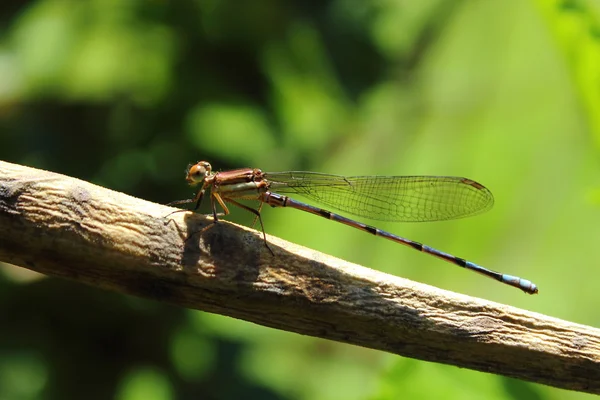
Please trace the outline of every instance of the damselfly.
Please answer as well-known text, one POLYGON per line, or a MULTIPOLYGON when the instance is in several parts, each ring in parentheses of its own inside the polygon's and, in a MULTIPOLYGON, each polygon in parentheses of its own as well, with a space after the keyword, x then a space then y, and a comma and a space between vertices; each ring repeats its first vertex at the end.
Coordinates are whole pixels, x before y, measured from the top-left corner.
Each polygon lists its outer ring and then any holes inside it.
POLYGON ((226 216, 229 212, 226 202, 255 213, 265 236, 260 212, 264 203, 274 207, 289 207, 305 211, 355 228, 413 248, 520 289, 529 294, 538 293, 538 287, 529 280, 493 271, 466 260, 337 214, 300 202, 280 193, 292 193, 299 194, 338 210, 361 217, 378 220, 400 222, 418 222, 446 220, 475 215, 491 208, 493 204, 493 197, 490 191, 482 185, 468 178, 443 176, 343 176, 300 171, 282 172, 264 172, 259 169, 246 168, 213 173, 209 162, 201 161, 188 167, 186 181, 192 185, 201 185, 194 198, 172 202, 168 205, 196 203, 194 210, 198 209, 206 191, 210 189, 210 198, 214 221, 218 221, 216 202, 222 207, 226 216), (257 210, 243 204, 238 200, 258 200, 260 204, 257 210))

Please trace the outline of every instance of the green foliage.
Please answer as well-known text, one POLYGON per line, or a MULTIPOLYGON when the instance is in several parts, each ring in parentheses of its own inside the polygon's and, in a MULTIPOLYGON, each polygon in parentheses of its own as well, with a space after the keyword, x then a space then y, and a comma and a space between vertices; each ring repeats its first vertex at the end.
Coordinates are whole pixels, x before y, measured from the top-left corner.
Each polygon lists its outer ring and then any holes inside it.
POLYGON ((565 61, 569 64, 569 71, 572 81, 578 92, 578 99, 582 104, 585 118, 591 132, 596 141, 596 145, 600 146, 600 93, 597 89, 600 85, 600 4, 593 0, 537 0, 539 9, 553 35, 565 61))
POLYGON ((164 374, 151 368, 141 368, 123 376, 122 387, 117 394, 116 399, 121 400, 167 400, 174 399, 172 388, 164 374))

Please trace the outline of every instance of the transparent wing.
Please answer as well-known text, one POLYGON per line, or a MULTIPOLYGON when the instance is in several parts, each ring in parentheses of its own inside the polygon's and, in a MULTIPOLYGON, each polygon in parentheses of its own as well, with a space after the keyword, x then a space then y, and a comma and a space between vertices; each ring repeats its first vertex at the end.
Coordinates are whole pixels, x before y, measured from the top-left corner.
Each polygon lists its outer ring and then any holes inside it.
POLYGON ((493 204, 493 196, 489 190, 482 185, 470 179, 459 177, 435 176, 357 176, 347 177, 335 175, 297 171, 285 172, 265 173, 266 178, 270 183, 270 190, 276 193, 288 194, 293 193, 299 194, 335 209, 358 216, 377 220, 401 222, 417 222, 447 220, 471 216, 489 210, 493 204))

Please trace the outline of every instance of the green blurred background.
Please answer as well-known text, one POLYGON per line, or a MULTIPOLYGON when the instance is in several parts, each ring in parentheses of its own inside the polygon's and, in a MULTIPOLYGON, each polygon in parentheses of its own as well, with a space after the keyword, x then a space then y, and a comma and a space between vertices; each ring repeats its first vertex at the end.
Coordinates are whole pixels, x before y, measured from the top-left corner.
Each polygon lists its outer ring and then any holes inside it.
MULTIPOLYGON (((401 246, 296 210, 264 209, 263 218, 268 233, 360 264, 432 285, 593 326, 600 325, 598 310, 599 155, 600 131, 600 3, 594 0, 434 1, 366 0, 145 0, 3 0, 0 6, 0 159, 59 172, 159 203, 190 197, 183 173, 188 163, 207 159, 216 170, 254 166, 267 170, 306 170, 342 174, 424 174, 465 176, 483 183, 495 193, 495 209, 476 218, 428 224, 377 224, 382 228, 466 258, 488 267, 530 279, 540 287, 540 295, 531 296, 401 246)), ((0 270, 0 399, 116 399, 123 400, 212 399, 582 399, 585 395, 279 331, 237 320, 102 291, 61 280, 45 278, 5 264, 0 270)), ((229 219, 247 225, 253 217, 236 208, 229 219)))

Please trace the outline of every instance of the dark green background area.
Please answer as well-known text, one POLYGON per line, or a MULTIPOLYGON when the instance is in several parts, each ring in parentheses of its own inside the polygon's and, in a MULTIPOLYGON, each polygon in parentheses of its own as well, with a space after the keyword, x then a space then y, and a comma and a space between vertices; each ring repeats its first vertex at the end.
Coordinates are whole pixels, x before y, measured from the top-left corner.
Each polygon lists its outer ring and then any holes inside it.
MULTIPOLYGON (((348 175, 463 175, 487 185, 495 195, 495 209, 474 218, 428 224, 380 224, 376 226, 504 272, 530 279, 541 289, 534 297, 423 254, 318 217, 290 209, 264 209, 263 216, 267 233, 373 268, 435 286, 593 326, 600 325, 598 311, 600 174, 597 160, 600 135, 600 6, 594 0, 424 1, 126 0, 10 0, 0 3, 0 159, 66 174, 158 203, 187 198, 193 193, 184 180, 185 165, 201 160, 210 161, 216 171, 251 166, 268 171, 305 170, 348 175)), ((0 399, 117 399, 124 400, 211 399, 581 399, 583 395, 448 366, 433 364, 275 330, 224 317, 160 304, 34 275, 21 268, 2 264, 0 268, 0 399)), ((248 225, 254 216, 235 208, 228 219, 248 225)))

